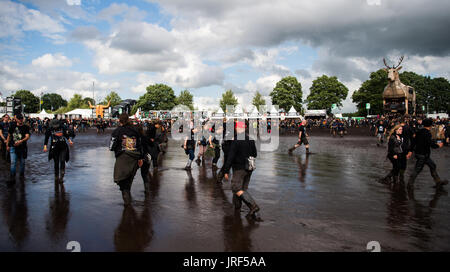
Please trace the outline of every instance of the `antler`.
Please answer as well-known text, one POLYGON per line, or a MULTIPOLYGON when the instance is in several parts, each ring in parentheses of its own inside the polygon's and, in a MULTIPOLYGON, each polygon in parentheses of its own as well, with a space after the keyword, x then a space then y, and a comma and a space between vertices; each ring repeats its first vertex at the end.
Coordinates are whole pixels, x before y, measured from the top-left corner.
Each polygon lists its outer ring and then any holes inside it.
POLYGON ((399 67, 403 60, 404 56, 401 56, 401 57, 397 66, 394 67, 395 69, 399 67))
POLYGON ((392 68, 388 66, 386 62, 385 58, 383 58, 383 61, 386 67, 390 69, 392 68))

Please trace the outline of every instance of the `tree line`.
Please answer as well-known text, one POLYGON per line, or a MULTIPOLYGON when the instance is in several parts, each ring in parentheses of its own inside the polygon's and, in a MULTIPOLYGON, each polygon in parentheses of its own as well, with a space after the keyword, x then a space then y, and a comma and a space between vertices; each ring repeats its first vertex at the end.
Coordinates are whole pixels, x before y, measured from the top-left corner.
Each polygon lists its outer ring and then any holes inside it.
MULTIPOLYGON (((310 89, 310 93, 304 102, 301 83, 293 76, 284 77, 277 83, 269 95, 272 103, 287 111, 292 107, 298 112, 304 113, 303 104, 307 105, 307 109, 326 109, 328 114, 332 112, 333 104, 337 107, 342 107, 342 103, 348 96, 349 89, 334 76, 322 75, 314 80, 310 89)), ((400 74, 400 80, 405 84, 414 88, 416 92, 416 100, 419 112, 425 106, 425 112, 445 112, 450 113, 450 84, 448 80, 442 77, 432 78, 407 71, 400 74)), ((164 84, 155 84, 147 87, 144 95, 140 96, 132 110, 133 115, 139 108, 144 111, 155 110, 166 110, 171 109, 178 105, 184 105, 194 111, 193 94, 188 90, 184 90, 177 96, 172 88, 164 84)), ((383 114, 382 95, 384 88, 388 83, 387 72, 383 69, 371 73, 369 79, 362 83, 361 87, 352 94, 352 101, 357 105, 357 112, 350 115, 366 116, 366 103, 370 103, 370 114, 383 114)), ((88 96, 84 98, 77 93, 68 101, 64 100, 59 94, 49 93, 42 96, 42 108, 49 112, 62 113, 78 108, 89 108, 89 102, 94 105, 94 100, 88 96)), ((12 96, 20 97, 25 105, 24 112, 29 113, 39 112, 40 99, 28 90, 19 90, 12 96)), ((238 106, 238 101, 232 90, 226 90, 219 101, 219 105, 225 113, 226 105, 238 106)), ((105 104, 111 101, 111 107, 118 105, 122 100, 116 92, 112 91, 100 103, 105 104)), ((252 104, 258 108, 267 104, 261 93, 257 91, 253 96, 252 104)))

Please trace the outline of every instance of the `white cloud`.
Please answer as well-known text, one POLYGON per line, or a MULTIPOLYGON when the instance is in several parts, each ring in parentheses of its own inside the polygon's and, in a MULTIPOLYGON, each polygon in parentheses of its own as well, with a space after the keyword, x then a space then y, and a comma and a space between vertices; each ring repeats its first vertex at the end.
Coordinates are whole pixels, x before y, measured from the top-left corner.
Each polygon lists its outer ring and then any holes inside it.
POLYGON ((130 20, 137 21, 141 20, 146 17, 146 12, 136 7, 131 7, 124 3, 119 4, 115 3, 113 3, 108 7, 100 11, 97 16, 99 19, 108 21, 108 22, 112 23, 114 22, 116 17, 120 17, 126 20, 130 20))
POLYGON ((70 6, 79 5, 77 6, 81 5, 81 0, 66 0, 67 4, 70 6))
POLYGON ((267 96, 271 93, 274 88, 277 82, 281 80, 283 78, 280 76, 276 74, 272 75, 261 77, 256 80, 256 82, 250 81, 245 85, 245 89, 253 93, 256 93, 256 91, 259 91, 262 95, 267 96))
POLYGON ((367 0, 367 4, 370 5, 377 5, 377 6, 381 5, 381 0, 367 0))
POLYGON ((117 81, 111 81, 99 80, 95 75, 88 73, 83 73, 69 70, 63 67, 56 69, 44 69, 40 66, 32 65, 20 65, 17 63, 6 63, 0 61, 0 89, 4 90, 3 95, 22 89, 27 89, 38 95, 42 92, 54 93, 58 93, 68 100, 75 94, 80 94, 84 97, 92 97, 92 83, 95 82, 95 95, 96 99, 104 98, 111 90, 117 90, 122 87, 121 83, 117 81))
POLYGON ((56 34, 65 32, 65 28, 57 21, 35 9, 27 9, 24 5, 9 1, 0 1, 0 38, 9 37, 18 38, 22 37, 24 31, 37 31, 48 38, 55 39, 53 38, 60 39, 60 36, 52 36, 56 34))
POLYGON ((32 61, 32 65, 44 68, 66 67, 68 67, 72 66, 72 61, 65 56, 61 54, 56 54, 54 55, 50 54, 46 54, 32 61))
POLYGON ((146 92, 146 88, 150 85, 154 85, 156 82, 152 79, 154 78, 144 73, 139 73, 137 76, 136 80, 139 84, 138 85, 131 88, 131 91, 138 94, 143 94, 146 92))

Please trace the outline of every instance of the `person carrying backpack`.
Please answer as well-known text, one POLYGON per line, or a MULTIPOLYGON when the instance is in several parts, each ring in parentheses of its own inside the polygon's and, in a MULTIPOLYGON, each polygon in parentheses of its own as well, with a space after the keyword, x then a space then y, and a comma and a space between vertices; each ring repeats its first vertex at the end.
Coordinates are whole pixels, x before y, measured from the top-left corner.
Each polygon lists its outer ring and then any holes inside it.
POLYGON ((48 158, 49 161, 53 159, 54 161, 55 178, 55 182, 59 181, 62 183, 64 178, 65 172, 65 164, 70 160, 68 141, 71 147, 74 144, 70 138, 74 139, 74 133, 69 130, 61 121, 55 118, 49 122, 49 128, 46 132, 44 142, 44 147, 43 151, 46 152, 48 151, 47 145, 50 138, 50 146, 48 158))

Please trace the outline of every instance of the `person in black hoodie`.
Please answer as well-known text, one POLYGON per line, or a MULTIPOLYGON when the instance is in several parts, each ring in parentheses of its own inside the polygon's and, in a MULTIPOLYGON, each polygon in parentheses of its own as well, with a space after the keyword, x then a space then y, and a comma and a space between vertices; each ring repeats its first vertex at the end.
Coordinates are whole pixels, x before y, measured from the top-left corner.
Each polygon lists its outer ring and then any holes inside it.
POLYGON ((132 125, 129 121, 129 117, 127 113, 122 113, 119 118, 120 125, 112 132, 110 146, 110 150, 115 152, 116 161, 114 168, 114 181, 120 188, 124 202, 124 205, 127 206, 131 204, 131 195, 130 191, 133 180, 138 168, 143 166, 143 152, 141 140, 141 136, 137 130, 132 125))
POLYGON ((70 138, 74 136, 74 132, 71 133, 64 125, 61 121, 55 118, 56 119, 51 120, 49 128, 45 134, 44 147, 43 151, 46 152, 48 151, 47 146, 50 138, 50 146, 48 160, 54 159, 55 182, 61 181, 62 183, 64 178, 65 172, 65 163, 69 161, 69 148, 67 140, 72 147, 73 143, 70 138))
POLYGON ((153 123, 150 123, 148 128, 147 133, 149 141, 149 153, 151 156, 151 160, 153 164, 153 169, 155 172, 158 168, 158 158, 160 150, 159 145, 159 143, 157 137, 157 129, 155 125, 155 122, 151 122, 153 123))
POLYGON ((391 161, 393 168, 387 176, 381 180, 382 183, 389 184, 390 182, 390 178, 393 178, 393 183, 396 184, 400 179, 400 183, 404 184, 404 174, 406 170, 407 166, 407 159, 410 155, 409 148, 409 141, 408 137, 404 133, 402 124, 397 124, 391 131, 389 135, 388 146, 388 151, 387 158, 391 161))
POLYGON ((430 148, 439 148, 443 146, 443 142, 438 144, 435 140, 432 140, 432 136, 430 132, 432 125, 433 121, 430 119, 426 119, 422 121, 423 127, 417 131, 416 135, 412 143, 411 150, 415 152, 416 164, 413 173, 410 175, 407 186, 408 190, 413 190, 415 180, 419 174, 423 169, 424 165, 428 165, 431 174, 436 184, 435 188, 439 188, 444 185, 448 184, 448 180, 441 180, 439 176, 436 171, 436 165, 430 157, 431 152, 430 148))
POLYGON ((152 159, 150 153, 150 147, 151 143, 149 138, 146 134, 142 125, 138 125, 138 132, 140 133, 142 146, 144 157, 143 163, 141 169, 141 174, 143 181, 146 194, 147 193, 149 193, 150 189, 150 177, 151 177, 149 172, 150 166, 152 159))
POLYGON ((229 180, 229 171, 231 167, 233 170, 233 177, 231 182, 231 186, 233 194, 233 201, 236 211, 240 211, 241 206, 243 201, 248 206, 250 210, 247 216, 252 217, 256 220, 261 220, 257 213, 260 209, 253 198, 247 191, 252 172, 254 170, 248 170, 248 159, 251 157, 256 158, 257 154, 256 146, 254 140, 250 140, 248 135, 245 134, 246 127, 244 122, 238 121, 236 124, 236 128, 237 136, 231 144, 227 160, 224 165, 223 169, 225 174, 225 179, 229 180))

